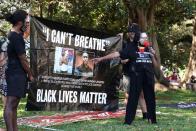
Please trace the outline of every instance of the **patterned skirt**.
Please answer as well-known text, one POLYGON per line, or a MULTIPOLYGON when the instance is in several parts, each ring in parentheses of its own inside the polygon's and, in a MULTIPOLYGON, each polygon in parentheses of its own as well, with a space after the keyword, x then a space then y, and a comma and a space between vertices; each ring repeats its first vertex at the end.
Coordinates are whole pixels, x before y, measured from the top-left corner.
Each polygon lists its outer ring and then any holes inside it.
POLYGON ((5 74, 6 66, 1 66, 0 69, 0 93, 5 96, 7 96, 7 86, 5 74))

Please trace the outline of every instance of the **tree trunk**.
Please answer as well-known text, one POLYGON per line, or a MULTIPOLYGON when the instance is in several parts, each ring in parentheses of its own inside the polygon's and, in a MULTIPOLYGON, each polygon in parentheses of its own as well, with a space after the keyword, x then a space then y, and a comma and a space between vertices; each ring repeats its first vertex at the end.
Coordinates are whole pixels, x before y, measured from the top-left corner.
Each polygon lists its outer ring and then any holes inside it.
POLYGON ((40 17, 43 18, 43 3, 40 3, 39 6, 40 13, 40 17))
POLYGON ((192 45, 190 55, 188 64, 186 68, 185 74, 183 80, 181 84, 183 85, 188 82, 189 82, 190 78, 192 75, 196 76, 196 16, 193 21, 193 30, 192 41, 192 45))
MULTIPOLYGON (((156 52, 156 56, 158 65, 159 66, 155 68, 155 73, 156 77, 160 83, 166 86, 167 87, 169 87, 169 82, 165 77, 160 67, 161 65, 161 60, 160 56, 159 47, 157 41, 157 36, 155 31, 151 32, 150 35, 151 41, 153 45, 152 45, 156 52)), ((154 9, 155 5, 154 4, 150 6, 149 6, 147 14, 147 20, 146 18, 148 25, 148 27, 154 28, 155 27, 154 22, 154 9)))

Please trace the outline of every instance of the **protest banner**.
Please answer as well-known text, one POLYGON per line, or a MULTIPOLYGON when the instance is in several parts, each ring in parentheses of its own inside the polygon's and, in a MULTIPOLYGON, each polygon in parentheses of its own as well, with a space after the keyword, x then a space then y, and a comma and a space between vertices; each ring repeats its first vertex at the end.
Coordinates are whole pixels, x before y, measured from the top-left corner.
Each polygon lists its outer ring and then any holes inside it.
POLYGON ((118 109, 118 88, 121 75, 121 69, 119 63, 119 58, 115 59, 104 61, 94 66, 92 58, 103 56, 112 52, 120 50, 122 46, 122 36, 113 36, 102 32, 85 29, 52 21, 37 17, 32 17, 30 25, 31 26, 30 41, 30 60, 31 68, 35 77, 35 82, 31 83, 30 86, 27 102, 26 109, 30 111, 35 110, 61 111, 74 110, 94 110, 111 111, 118 109))

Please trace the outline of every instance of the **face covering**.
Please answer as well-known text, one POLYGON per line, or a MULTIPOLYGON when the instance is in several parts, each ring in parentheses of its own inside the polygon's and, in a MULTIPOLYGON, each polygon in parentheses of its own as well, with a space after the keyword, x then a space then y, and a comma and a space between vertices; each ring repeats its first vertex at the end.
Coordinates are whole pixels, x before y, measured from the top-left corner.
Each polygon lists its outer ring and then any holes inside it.
POLYGON ((148 45, 148 37, 146 33, 144 32, 143 31, 140 35, 140 40, 139 41, 141 46, 147 47, 148 45), (146 46, 146 44, 147 44, 147 45, 146 46))
POLYGON ((20 30, 23 34, 27 29, 27 27, 24 21, 23 20, 23 25, 21 26, 20 30))
POLYGON ((144 44, 144 39, 139 38, 141 39, 139 41, 141 46, 145 45, 144 44))
POLYGON ((149 41, 145 40, 143 40, 141 41, 140 39, 140 46, 146 47, 150 46, 150 45, 149 41))

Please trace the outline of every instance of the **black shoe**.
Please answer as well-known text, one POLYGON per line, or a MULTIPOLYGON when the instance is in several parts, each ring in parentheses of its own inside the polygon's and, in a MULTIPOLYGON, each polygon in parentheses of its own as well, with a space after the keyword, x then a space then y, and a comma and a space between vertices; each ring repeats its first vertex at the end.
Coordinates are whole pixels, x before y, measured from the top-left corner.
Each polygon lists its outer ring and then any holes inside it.
POLYGON ((131 123, 125 122, 122 124, 127 125, 131 125, 131 123))
POLYGON ((143 119, 147 119, 148 117, 147 116, 147 112, 141 114, 143 114, 143 119))
POLYGON ((148 119, 148 122, 151 124, 157 124, 157 121, 152 119, 148 119))

